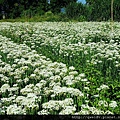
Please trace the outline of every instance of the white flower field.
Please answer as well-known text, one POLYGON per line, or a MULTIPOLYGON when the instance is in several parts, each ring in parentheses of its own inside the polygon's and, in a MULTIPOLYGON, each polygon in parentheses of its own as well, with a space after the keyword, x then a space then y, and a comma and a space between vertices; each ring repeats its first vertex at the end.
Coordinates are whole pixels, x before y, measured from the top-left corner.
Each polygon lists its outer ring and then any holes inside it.
POLYGON ((56 115, 91 115, 105 115, 112 114, 110 115, 120 114, 120 23, 114 21, 113 32, 111 32, 111 27, 109 22, 24 22, 26 23, 18 22, 13 23, 7 22, 1 22, 0 25, 0 115, 49 115, 47 114, 56 115))

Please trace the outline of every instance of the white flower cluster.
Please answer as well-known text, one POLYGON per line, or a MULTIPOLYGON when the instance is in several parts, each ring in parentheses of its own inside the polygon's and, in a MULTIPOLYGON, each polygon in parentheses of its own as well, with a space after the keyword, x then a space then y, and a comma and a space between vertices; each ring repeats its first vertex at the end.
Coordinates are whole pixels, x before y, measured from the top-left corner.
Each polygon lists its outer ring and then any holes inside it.
POLYGON ((107 101, 103 100, 100 100, 98 103, 99 107, 100 106, 108 107, 108 105, 107 101))
POLYGON ((24 108, 23 110, 21 106, 17 106, 17 104, 12 104, 14 105, 9 105, 11 106, 7 107, 7 115, 19 115, 17 114, 21 115, 19 114, 23 115, 21 114, 26 115, 26 112, 24 108))
MULTIPOLYGON (((20 35, 22 44, 14 43, 11 38, 4 37, 0 34, 0 77, 1 81, 0 92, 3 96, 0 103, 1 109, 0 109, 3 113, 7 112, 8 115, 15 114, 26 114, 30 110, 38 110, 37 112, 39 115, 48 114, 52 113, 56 111, 60 111, 59 114, 113 114, 110 110, 104 111, 97 109, 101 106, 108 107, 113 109, 120 106, 117 102, 113 100, 109 104, 104 100, 98 100, 98 108, 87 106, 89 105, 81 105, 81 111, 76 112, 76 104, 72 101, 74 101, 74 96, 81 97, 86 101, 86 96, 84 92, 90 91, 92 87, 88 87, 90 82, 86 77, 84 73, 80 73, 76 71, 74 65, 69 67, 63 63, 53 62, 48 58, 39 53, 37 50, 38 47, 49 46, 52 51, 59 56, 61 55, 66 58, 68 57, 71 62, 73 57, 77 55, 86 62, 86 65, 91 64, 91 63, 100 68, 101 72, 105 62, 107 66, 110 62, 110 66, 107 69, 106 73, 108 74, 112 71, 111 64, 115 70, 117 74, 116 77, 120 73, 119 69, 120 65, 120 45, 119 47, 120 41, 119 42, 120 32, 120 26, 117 22, 113 24, 118 27, 116 27, 116 31, 111 35, 109 29, 105 27, 107 23, 102 22, 100 23, 94 22, 90 24, 86 22, 82 23, 65 23, 61 22, 59 23, 55 22, 53 23, 49 22, 35 23, 6 23, 2 22, 4 23, 0 23, 0 30, 1 34, 6 32, 11 36, 15 36, 18 39, 20 35), (76 88, 71 87, 78 83, 84 83, 88 86, 83 86, 83 92, 76 88), (98 41, 100 36, 105 36, 106 41, 102 40, 98 41), (64 100, 58 100, 60 95, 61 95, 67 98, 64 100), (48 102, 44 102, 41 95, 45 96, 48 102), (39 110, 39 107, 41 100, 43 101, 41 104, 43 109, 39 110), (95 36, 99 38, 93 41, 95 36), (28 46, 30 42, 30 48, 28 46)), ((97 89, 99 93, 99 91, 109 89, 108 85, 103 84, 97 89)), ((92 95, 95 97, 99 97, 99 95, 92 95)))
POLYGON ((103 84, 98 88, 96 89, 99 91, 105 89, 109 89, 109 86, 103 84))
POLYGON ((114 108, 118 106, 116 101, 111 101, 111 104, 110 102, 109 107, 114 108))
POLYGON ((67 106, 58 114, 61 115, 69 115, 74 114, 75 110, 76 112, 76 107, 74 106, 67 106))
POLYGON ((66 85, 73 85, 73 84, 81 81, 82 82, 86 82, 87 84, 88 80, 85 78, 85 74, 84 73, 78 74, 78 72, 76 71, 72 71, 68 73, 71 75, 64 76, 66 77, 62 78, 64 79, 62 80, 66 82, 66 85), (72 73, 73 74, 71 74, 71 73, 72 73))
POLYGON ((110 101, 109 105, 108 102, 104 100, 100 100, 98 103, 99 106, 103 106, 102 105, 105 107, 109 107, 114 108, 118 106, 116 101, 110 101))
POLYGON ((9 84, 3 84, 0 89, 0 91, 4 93, 5 92, 7 91, 5 90, 9 90, 10 86, 9 84))
MULTIPOLYGON (((20 110, 22 107, 24 108, 24 112, 28 110, 29 109, 38 109, 39 107, 37 103, 39 101, 41 101, 41 96, 39 96, 41 93, 42 88, 46 94, 46 92, 47 92, 45 88, 43 89, 43 87, 46 85, 47 81, 47 80, 51 80, 49 84, 50 87, 52 88, 47 91, 56 94, 57 91, 55 93, 54 89, 57 90, 55 87, 57 85, 61 85, 60 81, 61 81, 63 76, 66 76, 68 70, 65 64, 56 62, 52 63, 52 62, 48 60, 44 60, 47 59, 43 56, 41 56, 37 55, 35 51, 31 51, 31 54, 29 54, 30 49, 28 48, 24 45, 22 46, 21 44, 20 49, 19 48, 19 46, 14 43, 11 43, 6 37, 2 45, 1 50, 5 51, 4 50, 4 45, 6 49, 7 48, 9 55, 8 53, 9 58, 13 57, 14 55, 15 63, 9 68, 13 68, 8 71, 6 71, 10 76, 14 76, 15 81, 16 79, 16 85, 15 83, 11 88, 9 84, 3 84, 0 89, 1 93, 5 93, 7 89, 10 93, 10 96, 14 94, 13 92, 18 92, 16 93, 17 95, 20 88, 20 93, 26 96, 17 96, 13 98, 8 97, 10 98, 9 99, 5 98, 2 99, 3 103, 9 102, 9 106, 7 107, 8 111, 12 111, 11 113, 9 112, 6 113, 11 114, 18 114, 18 113, 22 114, 22 112, 20 110), (28 79, 27 77, 22 80, 21 78, 22 76, 25 72, 26 71, 30 69, 28 65, 34 66, 37 61, 32 62, 34 59, 34 57, 41 61, 39 63, 39 65, 37 64, 36 68, 33 72, 35 73, 31 74, 30 75, 28 79), (35 84, 28 84, 27 83, 30 81, 30 79, 31 79, 36 79, 40 81, 35 84), (22 82, 26 83, 26 86, 22 88, 18 87, 21 82, 22 82), (45 79, 46 77, 46 80, 41 80, 40 78, 41 74, 45 79), (10 110, 14 108, 14 106, 16 111, 18 111, 20 111, 16 113, 12 110, 10 110), (17 110, 16 110, 17 106, 15 105, 19 105, 19 110, 17 110), (27 49, 29 50, 25 52, 24 50, 21 49, 27 49), (16 54, 12 55, 14 51, 16 54), (53 77, 53 72, 56 75, 54 76, 53 77), (27 63, 24 61, 28 61, 29 60, 29 62, 27 63), (17 51, 19 50, 19 53, 17 54, 17 51), (36 76, 39 74, 39 77, 36 76), (9 44, 9 45, 6 44, 10 43, 9 44), (13 47, 14 49, 14 50, 12 49, 13 47), (29 59, 28 60, 24 60, 27 59, 29 59), (12 102, 9 101, 12 100, 12 102), (33 56, 31 55, 34 54, 33 56), (50 73, 49 75, 47 74, 50 73), (20 60, 19 58, 20 56, 20 60)), ((64 92, 72 94, 70 95, 73 96, 83 96, 83 93, 77 89, 71 88, 63 87, 61 92, 64 92), (64 90, 66 89, 67 91, 64 90)), ((71 71, 73 70, 72 66, 70 69, 70 74, 74 79, 74 75, 77 75, 77 72, 71 71)), ((66 100, 62 103, 62 106, 69 106, 71 104, 68 104, 70 100, 67 101, 65 105, 64 104, 66 100)), ((67 109, 66 107, 65 110, 67 109)))
POLYGON ((69 93, 72 97, 75 96, 84 97, 84 95, 79 89, 69 88, 71 87, 68 88, 66 87, 54 86, 53 89, 54 94, 57 95, 65 94, 66 92, 66 94, 69 93))
POLYGON ((75 106, 72 105, 74 105, 73 100, 72 98, 66 98, 66 99, 61 101, 59 100, 60 101, 52 100, 48 101, 50 102, 44 103, 42 105, 43 110, 41 112, 40 110, 38 114, 44 114, 47 113, 45 114, 49 113, 48 114, 53 111, 57 111, 61 110, 62 111, 58 114, 71 114, 75 112, 76 110, 75 106))
POLYGON ((114 114, 112 112, 108 110, 106 111, 101 110, 94 107, 90 107, 86 104, 82 104, 81 109, 81 111, 75 113, 75 115, 91 115, 89 114, 96 115, 104 115, 109 114, 107 115, 114 114))

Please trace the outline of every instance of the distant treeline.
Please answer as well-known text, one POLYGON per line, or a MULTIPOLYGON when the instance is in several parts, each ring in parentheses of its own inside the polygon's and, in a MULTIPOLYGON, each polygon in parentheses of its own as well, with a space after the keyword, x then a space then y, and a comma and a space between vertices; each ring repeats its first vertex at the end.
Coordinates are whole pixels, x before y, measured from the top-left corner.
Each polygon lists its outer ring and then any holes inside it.
MULTIPOLYGON (((108 21, 110 20, 111 12, 111 0, 86 0, 86 4, 78 3, 77 0, 0 0, 0 19, 7 19, 24 18, 31 18, 37 16, 42 16, 46 14, 46 13, 52 13, 53 16, 54 15, 59 15, 64 14, 65 17, 69 19, 75 19, 89 21, 108 21), (62 8, 62 13, 61 11, 62 8)), ((114 21, 120 21, 120 0, 114 0, 114 12, 113 10, 114 17, 114 21)))

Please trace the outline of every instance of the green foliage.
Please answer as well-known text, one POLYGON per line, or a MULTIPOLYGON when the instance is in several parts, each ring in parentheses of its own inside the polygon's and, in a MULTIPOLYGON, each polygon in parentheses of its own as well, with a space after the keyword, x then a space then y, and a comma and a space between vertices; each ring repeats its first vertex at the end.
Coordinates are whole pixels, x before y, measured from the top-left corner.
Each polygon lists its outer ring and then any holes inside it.
MULTIPOLYGON (((72 95, 68 92, 61 92, 57 95, 51 97, 51 92, 47 95, 42 91, 39 93, 41 97, 41 101, 39 103, 39 110, 42 110, 42 104, 51 100, 63 100, 66 98, 73 98, 74 103, 76 107, 76 112, 79 112, 85 104, 92 108, 95 107, 99 110, 105 111, 109 110, 115 114, 119 114, 120 108, 120 104, 119 100, 120 98, 120 94, 119 90, 120 88, 119 79, 119 75, 115 68, 114 62, 113 60, 109 61, 108 59, 104 58, 103 60, 104 56, 100 57, 98 56, 94 59, 103 61, 99 64, 95 64, 87 61, 87 60, 91 61, 96 52, 101 53, 97 51, 97 48, 90 51, 89 46, 85 47, 89 42, 96 44, 102 42, 99 40, 103 39, 109 43, 109 38, 101 35, 103 31, 103 33, 107 35, 107 31, 109 31, 109 27, 105 22, 104 27, 105 28, 97 26, 94 30, 95 25, 92 29, 90 28, 89 32, 93 29, 92 34, 91 34, 87 32, 85 37, 88 41, 84 41, 84 45, 81 43, 84 48, 84 50, 76 51, 76 49, 71 49, 72 44, 76 44, 81 41, 80 38, 76 38, 75 35, 81 31, 74 32, 77 30, 71 31, 75 28, 71 27, 73 23, 69 23, 67 27, 65 22, 60 23, 60 25, 64 26, 68 29, 60 28, 54 29, 54 23, 44 22, 51 27, 44 27, 44 23, 39 25, 43 25, 42 29, 37 23, 35 29, 33 25, 36 23, 29 23, 18 25, 18 23, 13 24, 9 23, 7 28, 1 29, 0 33, 2 36, 6 36, 6 38, 12 38, 8 41, 13 41, 12 43, 19 46, 20 45, 28 46, 31 50, 29 52, 34 49, 39 57, 39 55, 46 56, 45 58, 50 58, 50 63, 58 62, 59 63, 66 63, 67 67, 74 66, 76 72, 81 73, 85 73, 85 80, 83 74, 82 77, 77 78, 79 80, 75 83, 70 85, 66 85, 66 83, 62 78, 64 77, 62 76, 57 80, 53 82, 60 82, 62 87, 72 88, 76 88, 84 93, 84 97, 76 96, 72 95), (117 102, 117 106, 113 108, 109 106, 112 100, 117 102), (60 37, 64 32, 65 38, 63 38, 58 42, 59 38, 55 39, 56 35, 60 37), (63 44, 67 45, 63 47, 65 48, 70 47, 69 49, 62 49, 63 53, 59 53, 62 45, 63 44), (95 34, 97 29, 101 30, 102 32, 95 34), (86 49, 89 54, 83 54, 86 49), (64 39, 67 38, 65 42, 62 43, 62 39, 64 39), (69 38, 72 34, 74 39, 69 38), (102 101, 104 103, 99 103, 102 101), (19 34, 16 32, 19 31, 19 34), (73 28, 71 29, 69 30, 69 28, 73 28), (26 28, 27 25, 27 30, 26 28), (105 106, 104 104, 105 101, 105 106)), ((31 59, 31 65, 28 61, 27 68, 26 70, 26 66, 23 72, 20 77, 22 81, 23 80, 27 77, 30 81, 25 82, 21 81, 19 84, 20 89, 24 87, 29 84, 37 84, 40 80, 44 80, 47 82, 43 88, 45 87, 48 89, 53 87, 49 86, 52 80, 48 76, 48 79, 42 75, 39 76, 40 71, 38 70, 35 77, 30 77, 35 71, 37 67, 42 70, 45 64, 41 63, 40 66, 38 64, 41 59, 38 61, 36 61, 37 56, 35 58, 33 53, 33 59, 31 59), (33 64, 35 60, 36 64, 33 64)), ((1 58, 2 61, 8 64, 13 65, 16 58, 13 58, 11 53, 9 58, 3 49, 3 52, 0 52, 1 58)), ((65 17, 63 14, 57 16, 50 11, 45 13, 46 14, 40 18, 50 21, 50 17, 53 20, 59 19, 59 16, 65 17)), ((10 78, 9 83, 10 86, 13 86, 16 82, 14 75, 10 75, 8 71, 3 74, 10 78)), ((37 114, 37 107, 33 110, 30 106, 27 110, 27 114, 37 114)), ((52 114, 58 114, 62 109, 60 108, 58 112, 52 108, 50 112, 52 114)), ((16 67, 14 69, 24 68, 24 64, 16 64, 16 67)), ((5 91, 7 92, 2 93, 2 97, 9 97, 9 91, 5 91)), ((11 105, 13 101, 2 103, 3 106, 7 106, 11 105)), ((113 49, 114 42, 110 48, 107 48, 109 50, 113 49)), ((66 74, 69 76, 71 70, 69 69, 66 74)), ((75 73, 73 80, 76 79, 77 75, 75 73)), ((27 61, 27 55, 24 60, 27 61)), ((46 60, 45 67, 50 65, 46 65, 47 61, 46 60)), ((15 95, 21 95, 19 92, 15 95)), ((5 83, 3 80, 1 85, 5 83)), ((25 51, 22 56, 25 56, 25 51)), ((18 59, 22 58, 20 55, 18 59)), ((78 48, 75 45, 74 48, 78 48)), ((5 48, 9 45, 8 43, 5 48)), ((103 46, 107 43, 104 43, 103 46)), ((106 49, 106 47, 102 49, 106 49)), ((117 50, 119 50, 119 46, 118 48, 117 50)), ((81 24, 84 25, 84 23, 81 24)), ((109 44, 106 45, 109 46, 109 44)), ((37 20, 37 15, 36 18, 37 20)), ((6 48, 5 51, 6 53, 6 48)))
POLYGON ((71 19, 77 19, 75 20, 82 22, 83 21, 90 20, 88 19, 91 13, 89 7, 85 5, 84 5, 81 3, 77 3, 73 2, 75 3, 69 3, 71 4, 67 5, 66 10, 66 16, 71 19))
POLYGON ((76 19, 80 22, 86 21, 86 17, 82 15, 76 19))
MULTIPOLYGON (((91 18, 89 18, 93 21, 97 21, 95 20, 100 21, 105 21, 109 20, 111 15, 110 11, 111 7, 111 0, 97 0, 97 2, 96 2, 93 0, 86 0, 87 4, 92 8, 91 18)), ((115 21, 119 21, 120 19, 120 15, 118 9, 120 9, 120 1, 116 0, 114 0, 114 2, 113 6, 114 4, 113 9, 114 19, 115 21)))
POLYGON ((45 11, 41 11, 41 12, 37 14, 33 14, 33 11, 29 12, 31 11, 25 10, 27 11, 22 11, 24 12, 20 15, 22 16, 15 19, 4 19, 0 20, 0 22, 37 22, 48 21, 52 21, 50 22, 54 21, 52 22, 56 21, 60 21, 67 22, 72 20, 70 19, 66 16, 66 15, 61 13, 57 14, 54 14, 50 11, 49 11, 45 13, 43 12, 45 11), (32 13, 32 15, 34 16, 30 17, 32 13))
POLYGON ((61 8, 66 7, 68 4, 76 2, 78 0, 50 0, 50 6, 53 13, 59 13, 61 8))
MULTIPOLYGON (((4 18, 3 17, 3 14, 5 14, 5 18, 8 19, 13 19, 20 18, 20 17, 25 19, 29 17, 30 18, 34 17, 35 16, 40 16, 49 11, 50 11, 55 14, 55 17, 52 16, 54 20, 51 21, 56 21, 56 13, 59 17, 61 10, 61 8, 66 8, 66 15, 65 20, 58 19, 59 22, 59 20, 64 21, 102 21, 109 21, 110 19, 111 14, 110 10, 111 6, 111 0, 97 0, 97 2, 96 2, 93 0, 86 0, 87 3, 84 5, 81 3, 77 3, 76 1, 78 0, 51 0, 49 5, 48 1, 47 3, 47 0, 11 0, 13 1, 7 0, 0 0, 0 11, 4 11, 4 13, 0 12, 0 19, 4 18), (67 18, 68 16, 69 20, 67 18)), ((113 9, 114 21, 120 21, 120 16, 119 12, 120 6, 120 1, 118 0, 114 0, 113 9)), ((50 17, 48 21, 50 21, 51 18, 50 17)), ((43 20, 38 20, 41 21, 43 20)))
POLYGON ((54 14, 50 11, 49 11, 45 13, 45 16, 53 16, 54 14))

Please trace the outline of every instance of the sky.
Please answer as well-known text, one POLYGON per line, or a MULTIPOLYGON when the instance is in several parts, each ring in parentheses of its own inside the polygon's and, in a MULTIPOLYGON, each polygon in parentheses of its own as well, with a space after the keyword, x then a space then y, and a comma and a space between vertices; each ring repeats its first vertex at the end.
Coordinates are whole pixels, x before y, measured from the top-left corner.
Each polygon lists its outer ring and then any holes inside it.
POLYGON ((78 2, 80 2, 84 4, 86 3, 86 0, 78 0, 78 2))
MULTIPOLYGON (((80 2, 84 4, 86 3, 86 0, 78 0, 78 2, 80 2)), ((50 0, 47 1, 50 2, 50 0)))

